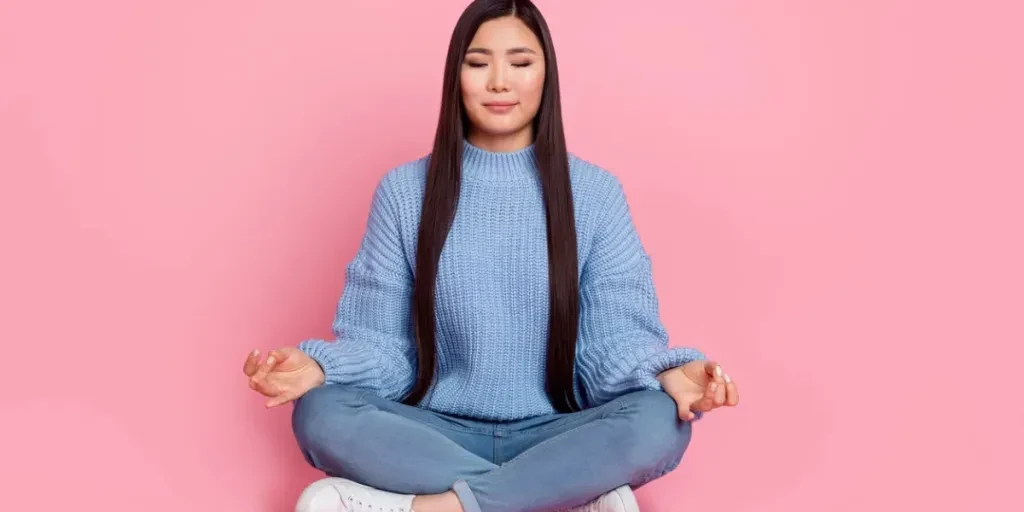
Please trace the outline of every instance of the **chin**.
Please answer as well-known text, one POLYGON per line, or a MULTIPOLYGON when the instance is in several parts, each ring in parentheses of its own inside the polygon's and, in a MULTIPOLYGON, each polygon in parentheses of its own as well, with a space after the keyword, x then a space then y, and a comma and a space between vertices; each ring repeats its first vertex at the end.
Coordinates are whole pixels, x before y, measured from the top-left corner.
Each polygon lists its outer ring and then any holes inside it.
POLYGON ((527 125, 519 122, 497 122, 488 120, 478 125, 481 131, 492 136, 508 136, 517 134, 527 128, 527 125))

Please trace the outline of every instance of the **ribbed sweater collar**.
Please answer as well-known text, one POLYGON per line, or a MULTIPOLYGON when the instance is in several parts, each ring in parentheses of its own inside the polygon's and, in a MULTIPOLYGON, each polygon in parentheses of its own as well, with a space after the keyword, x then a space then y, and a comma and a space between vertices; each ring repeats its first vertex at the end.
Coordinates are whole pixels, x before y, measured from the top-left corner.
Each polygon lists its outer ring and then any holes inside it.
POLYGON ((493 181, 513 181, 533 179, 537 174, 537 167, 534 144, 518 150, 507 152, 496 152, 483 149, 472 144, 467 141, 463 141, 463 153, 462 172, 464 177, 469 179, 493 181))

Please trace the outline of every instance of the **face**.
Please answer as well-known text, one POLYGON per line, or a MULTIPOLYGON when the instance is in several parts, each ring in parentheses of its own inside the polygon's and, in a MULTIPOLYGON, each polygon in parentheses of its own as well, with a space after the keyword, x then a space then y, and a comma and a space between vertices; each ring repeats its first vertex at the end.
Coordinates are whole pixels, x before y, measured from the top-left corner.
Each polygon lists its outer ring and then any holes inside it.
POLYGON ((503 139, 532 139, 532 122, 540 106, 545 78, 545 61, 540 42, 530 29, 518 18, 503 17, 486 22, 480 26, 469 46, 461 71, 462 101, 471 124, 471 138, 495 141, 503 139))

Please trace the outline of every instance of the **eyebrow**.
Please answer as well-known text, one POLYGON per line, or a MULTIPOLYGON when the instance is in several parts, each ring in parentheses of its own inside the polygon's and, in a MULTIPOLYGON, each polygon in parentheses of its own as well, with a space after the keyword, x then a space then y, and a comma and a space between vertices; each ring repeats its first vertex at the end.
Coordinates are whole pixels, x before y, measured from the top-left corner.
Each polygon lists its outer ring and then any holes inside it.
MULTIPOLYGON (((506 51, 507 54, 520 54, 525 53, 536 54, 535 50, 525 47, 515 47, 517 48, 512 48, 506 51)), ((476 53, 488 55, 492 55, 493 51, 489 49, 476 47, 473 47, 468 49, 466 53, 469 54, 476 53)))

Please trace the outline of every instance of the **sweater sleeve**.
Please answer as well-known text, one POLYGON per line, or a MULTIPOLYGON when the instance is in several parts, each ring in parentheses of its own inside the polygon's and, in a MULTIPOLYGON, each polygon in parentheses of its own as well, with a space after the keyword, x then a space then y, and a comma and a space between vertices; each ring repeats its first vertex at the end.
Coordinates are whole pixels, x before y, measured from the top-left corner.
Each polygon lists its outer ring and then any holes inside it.
POLYGON ((581 314, 577 373, 588 406, 597 406, 624 394, 641 390, 662 390, 656 376, 662 371, 705 357, 699 350, 687 347, 669 348, 667 334, 659 316, 659 306, 653 282, 651 260, 642 245, 634 225, 621 183, 615 178, 603 210, 603 220, 597 224, 597 232, 581 276, 580 296, 581 314))
POLYGON ((308 339, 299 343, 298 348, 315 360, 323 369, 327 383, 336 383, 367 389, 387 399, 397 400, 406 395, 413 383, 416 361, 416 351, 411 328, 411 309, 412 283, 411 270, 404 256, 399 231, 399 219, 389 197, 386 176, 377 186, 372 200, 365 233, 357 253, 346 268, 344 285, 333 323, 334 340, 308 339))

